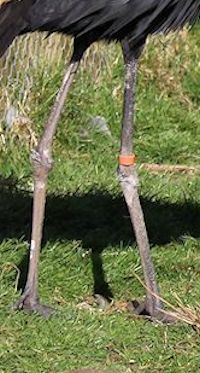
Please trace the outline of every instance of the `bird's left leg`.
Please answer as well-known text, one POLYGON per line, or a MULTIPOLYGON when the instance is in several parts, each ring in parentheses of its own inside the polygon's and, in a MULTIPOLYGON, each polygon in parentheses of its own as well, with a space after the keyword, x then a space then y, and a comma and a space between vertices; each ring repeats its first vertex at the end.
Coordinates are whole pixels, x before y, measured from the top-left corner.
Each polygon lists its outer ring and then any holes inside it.
POLYGON ((45 211, 46 193, 47 182, 48 174, 51 169, 53 164, 52 159, 52 148, 53 138, 55 134, 59 118, 63 108, 65 100, 70 88, 79 65, 79 60, 72 61, 65 75, 60 89, 58 93, 50 115, 45 127, 44 132, 36 150, 33 153, 32 158, 34 173, 34 189, 33 208, 32 229, 29 264, 28 276, 24 291, 16 305, 13 307, 16 309, 23 309, 27 311, 31 311, 36 312, 45 316, 49 316, 53 312, 52 308, 41 304, 39 300, 38 287, 38 271, 39 259, 42 235, 42 231, 45 211))
POLYGON ((138 177, 134 163, 133 144, 133 119, 135 99, 137 60, 141 52, 142 48, 135 55, 136 50, 130 47, 128 40, 124 40, 122 46, 126 70, 123 115, 121 142, 121 146, 119 159, 118 176, 129 211, 132 224, 135 234, 137 243, 139 250, 146 288, 146 300, 141 304, 137 302, 132 303, 135 307, 135 313, 148 316, 154 319, 158 319, 166 322, 171 321, 171 315, 169 318, 163 310, 163 306, 160 300, 158 288, 156 280, 156 275, 150 253, 150 247, 143 214, 138 192, 138 177))

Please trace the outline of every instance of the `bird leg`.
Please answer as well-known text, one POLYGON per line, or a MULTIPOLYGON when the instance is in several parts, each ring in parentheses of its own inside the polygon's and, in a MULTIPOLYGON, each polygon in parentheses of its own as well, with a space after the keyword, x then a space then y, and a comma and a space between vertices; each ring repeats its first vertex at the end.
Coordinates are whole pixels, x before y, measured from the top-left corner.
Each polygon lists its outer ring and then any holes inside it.
POLYGON ((48 119, 41 139, 36 149, 32 154, 32 158, 34 177, 33 215, 32 220, 32 232, 30 250, 29 267, 27 280, 24 291, 21 296, 21 297, 14 307, 16 309, 24 309, 28 311, 34 311, 46 316, 49 316, 53 311, 53 309, 39 303, 38 288, 38 271, 39 259, 42 235, 43 224, 45 212, 46 192, 48 174, 51 169, 53 164, 52 157, 52 147, 53 137, 55 134, 60 115, 62 111, 67 94, 73 81, 74 76, 79 66, 79 61, 71 62, 71 63, 63 79, 61 87, 58 93, 50 115, 48 119))
POLYGON ((130 304, 135 313, 148 316, 149 318, 169 321, 169 319, 164 312, 162 312, 163 307, 159 297, 159 293, 157 284, 155 272, 150 253, 150 247, 145 224, 144 217, 140 202, 138 191, 138 178, 135 166, 134 165, 134 159, 132 139, 133 135, 133 119, 135 100, 136 79, 137 67, 137 61, 138 57, 131 49, 127 40, 123 40, 122 46, 126 69, 125 74, 125 88, 124 97, 123 116, 120 153, 119 159, 118 176, 128 208, 131 220, 139 250, 146 288, 146 299, 142 304, 135 301, 130 304))

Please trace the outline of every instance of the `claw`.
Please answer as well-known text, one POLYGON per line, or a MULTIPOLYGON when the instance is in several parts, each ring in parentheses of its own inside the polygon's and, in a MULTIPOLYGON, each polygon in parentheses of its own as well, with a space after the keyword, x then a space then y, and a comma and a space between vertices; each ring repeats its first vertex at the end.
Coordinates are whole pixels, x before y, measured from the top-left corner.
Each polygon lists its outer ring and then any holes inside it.
POLYGON ((176 316, 176 314, 169 311, 165 311, 164 309, 158 308, 160 309, 155 308, 152 312, 149 312, 148 308, 145 301, 140 302, 136 300, 135 300, 128 302, 127 307, 128 309, 131 313, 145 318, 152 322, 157 323, 168 325, 177 323, 178 319, 176 316))
POLYGON ((56 311, 55 309, 46 305, 41 304, 39 301, 39 299, 35 300, 34 298, 34 301, 26 291, 25 291, 17 302, 12 306, 13 310, 23 310, 28 313, 36 313, 46 318, 48 318, 53 315, 56 311))

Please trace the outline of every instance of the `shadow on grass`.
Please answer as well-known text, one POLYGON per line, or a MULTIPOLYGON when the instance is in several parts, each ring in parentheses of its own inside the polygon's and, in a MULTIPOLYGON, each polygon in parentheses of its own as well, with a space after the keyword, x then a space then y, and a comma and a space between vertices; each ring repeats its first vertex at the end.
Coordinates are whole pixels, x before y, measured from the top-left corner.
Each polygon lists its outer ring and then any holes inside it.
MULTIPOLYGON (((49 195, 47 201, 46 217, 43 240, 43 245, 47 240, 52 241, 59 239, 62 240, 81 240, 83 247, 87 249, 92 248, 92 256, 94 280, 94 291, 111 297, 111 293, 104 279, 101 257, 101 253, 106 247, 119 245, 120 241, 125 245, 133 243, 134 238, 127 210, 122 196, 114 196, 104 191, 97 190, 84 195, 63 195, 57 196, 53 195, 49 195)), ((188 235, 195 237, 200 237, 200 206, 188 203, 182 204, 171 204, 161 201, 154 202, 147 199, 142 199, 142 205, 144 210, 150 241, 152 245, 163 245, 169 243, 174 240, 181 240, 181 237, 188 235)), ((19 238, 23 236, 28 240, 30 236, 31 210, 32 198, 29 193, 17 190, 12 186, 1 186, 0 201, 0 239, 11 238, 19 238)), ((27 269, 27 257, 22 260, 20 267, 25 275, 25 266, 27 269)), ((24 284, 25 278, 24 275, 20 282, 21 286, 24 284)))

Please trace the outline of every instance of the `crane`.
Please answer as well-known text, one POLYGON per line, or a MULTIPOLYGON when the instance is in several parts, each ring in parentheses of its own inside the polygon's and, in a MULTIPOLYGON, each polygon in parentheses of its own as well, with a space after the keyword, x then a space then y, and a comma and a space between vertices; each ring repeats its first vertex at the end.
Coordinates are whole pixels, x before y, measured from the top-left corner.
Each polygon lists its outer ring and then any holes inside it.
POLYGON ((59 32, 74 37, 74 48, 69 66, 64 75, 63 80, 52 109, 44 128, 43 134, 36 149, 32 153, 34 187, 32 221, 32 231, 30 247, 29 267, 27 280, 25 288, 15 308, 38 312, 43 315, 48 316, 52 311, 51 307, 41 304, 39 300, 38 287, 38 265, 40 252, 45 206, 48 173, 52 168, 52 147, 53 139, 63 106, 84 53, 93 42, 102 40, 106 42, 115 41, 121 43, 125 67, 125 82, 121 139, 118 170, 118 176, 128 208, 140 254, 146 288, 146 297, 144 303, 136 303, 135 312, 163 322, 171 322, 172 318, 163 308, 159 293, 155 272, 150 253, 150 248, 145 223, 138 192, 138 178, 135 166, 135 157, 133 149, 135 91, 138 60, 143 50, 148 34, 165 33, 182 28, 186 24, 192 24, 200 18, 200 0, 55 0, 0 0, 0 57, 4 54, 8 47, 17 36, 28 32, 41 31, 46 31, 50 34, 54 32, 59 32))

